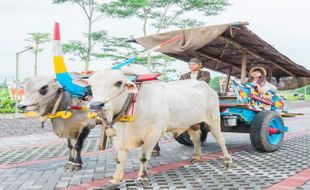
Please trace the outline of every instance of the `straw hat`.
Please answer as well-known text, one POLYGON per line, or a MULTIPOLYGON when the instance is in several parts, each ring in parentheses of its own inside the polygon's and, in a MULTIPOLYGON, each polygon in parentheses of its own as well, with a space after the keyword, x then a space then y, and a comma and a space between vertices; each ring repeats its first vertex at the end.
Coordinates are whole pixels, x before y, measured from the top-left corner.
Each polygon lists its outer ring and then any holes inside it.
POLYGON ((256 66, 251 68, 249 73, 251 77, 252 72, 254 72, 256 70, 260 70, 266 78, 267 74, 267 73, 266 69, 260 66, 256 66))

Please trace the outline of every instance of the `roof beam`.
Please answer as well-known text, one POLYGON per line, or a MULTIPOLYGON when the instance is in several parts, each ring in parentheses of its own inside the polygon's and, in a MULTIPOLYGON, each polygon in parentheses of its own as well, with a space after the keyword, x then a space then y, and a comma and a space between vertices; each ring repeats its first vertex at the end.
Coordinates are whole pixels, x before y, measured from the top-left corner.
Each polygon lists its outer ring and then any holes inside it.
POLYGON ((221 36, 218 38, 222 39, 238 48, 239 49, 243 51, 245 50, 246 51, 251 55, 266 62, 268 62, 272 64, 276 67, 288 74, 292 76, 294 76, 296 75, 291 72, 283 68, 276 63, 272 61, 267 60, 259 55, 251 51, 240 44, 226 37, 221 36))
POLYGON ((204 57, 208 59, 210 59, 216 62, 218 67, 218 63, 223 63, 228 65, 232 65, 234 69, 235 68, 238 70, 242 70, 240 68, 232 64, 227 63, 219 59, 205 54, 201 52, 199 52, 199 56, 204 57))

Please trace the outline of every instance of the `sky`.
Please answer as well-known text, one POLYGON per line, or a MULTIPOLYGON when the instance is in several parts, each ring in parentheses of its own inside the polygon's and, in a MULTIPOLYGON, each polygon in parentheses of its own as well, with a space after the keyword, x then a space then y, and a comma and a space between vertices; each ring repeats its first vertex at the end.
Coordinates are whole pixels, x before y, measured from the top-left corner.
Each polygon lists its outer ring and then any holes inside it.
MULTIPOLYGON (((217 16, 207 17, 203 20, 207 25, 230 23, 237 21, 247 21, 250 23, 249 28, 251 30, 282 53, 298 64, 302 65, 310 70, 310 23, 308 19, 310 18, 310 0, 230 0, 231 6, 227 7, 224 12, 217 16)), ((28 33, 35 32, 47 32, 52 33, 53 29, 53 23, 57 20, 60 24, 62 41, 77 40, 83 40, 82 32, 85 32, 87 28, 86 21, 81 9, 75 5, 71 4, 56 5, 51 3, 51 0, 0 0, 0 22, 1 26, 0 33, 0 84, 7 77, 9 81, 15 78, 15 56, 16 52, 23 50, 25 46, 30 45, 25 41, 28 33)), ((105 30, 111 35, 121 37, 128 37, 131 36, 138 37, 143 35, 141 21, 133 18, 124 20, 105 18, 95 25, 94 30, 105 30)), ((44 51, 38 56, 38 75, 54 75, 52 60, 52 43, 46 43, 44 51)), ((33 76, 34 56, 31 52, 27 52, 20 55, 20 76, 23 78, 33 76)), ((68 70, 73 71, 83 71, 83 65, 69 60, 65 55, 68 70)), ((98 70, 109 67, 110 63, 105 63, 101 61, 94 61, 91 65, 91 70, 98 70)), ((177 66, 180 72, 184 72, 188 69, 186 63, 178 61, 177 66)), ((149 30, 149 34, 155 31, 149 30)))

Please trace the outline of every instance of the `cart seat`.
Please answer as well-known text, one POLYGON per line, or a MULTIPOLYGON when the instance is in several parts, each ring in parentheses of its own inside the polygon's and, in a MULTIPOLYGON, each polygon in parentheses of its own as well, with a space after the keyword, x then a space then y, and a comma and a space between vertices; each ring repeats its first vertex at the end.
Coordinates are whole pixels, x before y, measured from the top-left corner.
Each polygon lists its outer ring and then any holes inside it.
POLYGON ((247 107, 247 104, 240 102, 237 101, 237 97, 235 96, 220 96, 219 98, 220 108, 231 107, 247 107))

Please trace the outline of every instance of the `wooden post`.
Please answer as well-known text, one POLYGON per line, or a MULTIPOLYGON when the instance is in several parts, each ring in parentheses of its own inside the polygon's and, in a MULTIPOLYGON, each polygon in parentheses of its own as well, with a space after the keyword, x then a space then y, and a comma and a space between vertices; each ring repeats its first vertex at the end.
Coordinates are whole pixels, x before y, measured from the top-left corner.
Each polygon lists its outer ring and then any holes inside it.
POLYGON ((107 142, 107 138, 105 130, 106 130, 106 126, 107 125, 103 124, 101 126, 101 133, 99 143, 99 148, 97 149, 101 150, 105 150, 106 148, 107 142))
POLYGON ((272 78, 273 73, 273 69, 272 65, 270 65, 268 70, 267 73, 268 71, 267 77, 267 81, 269 81, 270 82, 272 78))
POLYGON ((242 54, 241 67, 241 82, 245 82, 246 76, 246 72, 247 72, 246 68, 247 64, 247 52, 246 50, 242 50, 242 54))
POLYGON ((228 71, 227 76, 225 87, 224 94, 222 95, 226 96, 228 88, 231 75, 233 68, 232 66, 231 66, 228 71))

